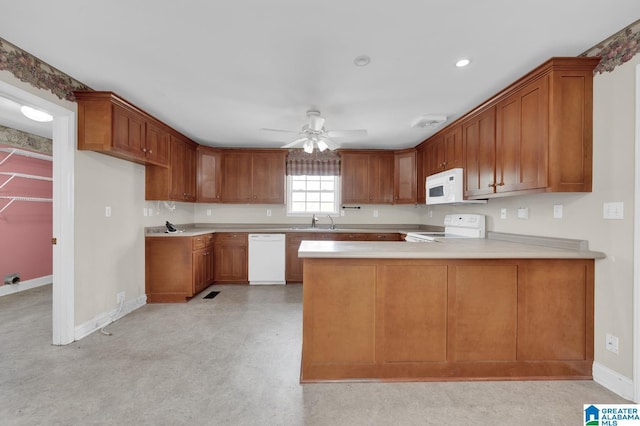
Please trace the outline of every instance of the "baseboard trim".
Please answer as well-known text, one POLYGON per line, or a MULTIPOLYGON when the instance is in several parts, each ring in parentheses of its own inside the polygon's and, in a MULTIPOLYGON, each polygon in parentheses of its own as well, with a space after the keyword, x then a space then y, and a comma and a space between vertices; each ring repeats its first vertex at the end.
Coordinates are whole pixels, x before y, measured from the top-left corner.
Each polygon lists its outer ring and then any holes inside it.
POLYGON ((7 284, 0 286, 0 297, 3 296, 16 293, 52 283, 53 279, 52 275, 47 275, 49 276, 45 276, 29 280, 20 282, 16 284, 7 284))
POLYGON ((108 324, 119 319, 146 304, 147 295, 142 295, 137 298, 127 301, 123 304, 122 311, 115 317, 114 317, 118 311, 117 307, 111 311, 99 315, 91 320, 88 321, 75 327, 75 341, 79 340, 98 330, 108 324))
POLYGON ((632 380, 601 364, 594 362, 593 365, 593 380, 604 387, 624 398, 633 401, 634 395, 634 388, 632 380))

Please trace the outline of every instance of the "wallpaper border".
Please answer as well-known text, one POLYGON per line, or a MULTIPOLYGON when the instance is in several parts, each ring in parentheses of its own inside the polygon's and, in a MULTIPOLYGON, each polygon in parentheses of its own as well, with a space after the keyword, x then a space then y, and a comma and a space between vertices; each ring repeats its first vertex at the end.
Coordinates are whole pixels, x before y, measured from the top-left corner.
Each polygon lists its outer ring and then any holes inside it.
POLYGON ((594 74, 598 73, 611 72, 618 66, 628 61, 636 55, 640 50, 640 19, 606 39, 586 51, 578 56, 601 57, 601 61, 594 70, 594 74))

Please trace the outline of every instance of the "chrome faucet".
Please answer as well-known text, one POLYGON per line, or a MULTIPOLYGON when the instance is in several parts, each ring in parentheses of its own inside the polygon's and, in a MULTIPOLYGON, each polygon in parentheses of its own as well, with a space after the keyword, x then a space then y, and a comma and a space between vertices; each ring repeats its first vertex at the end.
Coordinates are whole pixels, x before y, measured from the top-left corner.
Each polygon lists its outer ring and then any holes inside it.
POLYGON ((331 222, 330 229, 335 231, 336 227, 334 223, 333 218, 332 219, 331 215, 327 215, 328 219, 329 218, 331 222))
POLYGON ((311 227, 314 228, 316 227, 316 224, 319 219, 317 218, 315 214, 313 214, 311 223, 311 227))

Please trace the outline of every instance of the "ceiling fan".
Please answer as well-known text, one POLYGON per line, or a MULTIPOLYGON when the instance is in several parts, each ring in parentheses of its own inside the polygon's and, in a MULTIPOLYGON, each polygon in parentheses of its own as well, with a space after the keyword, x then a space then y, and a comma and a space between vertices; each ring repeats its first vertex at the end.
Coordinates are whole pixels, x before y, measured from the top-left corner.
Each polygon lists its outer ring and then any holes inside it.
POLYGON ((367 136, 367 131, 363 129, 327 131, 324 126, 325 120, 317 110, 308 110, 307 115, 309 122, 303 126, 301 131, 295 131, 276 129, 262 128, 263 131, 286 133, 292 133, 301 137, 281 147, 282 148, 290 148, 298 146, 302 146, 305 152, 312 153, 315 146, 321 152, 327 149, 334 150, 341 146, 331 139, 337 138, 356 137, 367 136))

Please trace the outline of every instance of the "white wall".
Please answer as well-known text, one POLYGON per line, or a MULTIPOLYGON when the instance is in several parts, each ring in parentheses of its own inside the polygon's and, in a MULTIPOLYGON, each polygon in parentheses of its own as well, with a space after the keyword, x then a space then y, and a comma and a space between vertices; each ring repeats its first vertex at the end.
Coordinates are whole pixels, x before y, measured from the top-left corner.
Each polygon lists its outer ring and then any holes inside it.
POLYGON ((544 194, 492 199, 484 206, 472 205, 455 207, 433 206, 433 218, 428 218, 425 211, 421 221, 428 224, 441 224, 444 214, 452 212, 482 213, 488 215, 487 229, 494 231, 582 239, 588 240, 591 249, 606 253, 607 259, 596 261, 595 280, 595 361, 628 378, 632 378, 633 366, 632 340, 633 322, 633 236, 635 112, 635 66, 640 63, 640 54, 610 73, 596 75, 594 79, 594 110, 593 193, 544 194), (624 220, 606 220, 602 218, 603 202, 624 201, 624 220), (619 336, 619 355, 605 350, 605 332, 619 336), (553 219, 553 204, 564 204, 564 219, 553 219), (529 220, 520 220, 515 217, 517 207, 529 207, 529 220), (500 219, 500 208, 507 208, 508 219, 500 219))
MULTIPOLYGON (((194 222, 199 223, 249 223, 280 224, 284 223, 299 224, 310 224, 310 217, 287 217, 286 212, 286 207, 282 205, 250 205, 212 204, 195 204, 194 209, 194 222), (271 217, 267 216, 267 209, 271 210, 271 217), (207 210, 211 209, 211 216, 207 216, 207 210)), ((403 205, 394 206, 390 205, 361 205, 361 210, 344 209, 344 216, 335 217, 334 221, 337 226, 349 224, 419 224, 421 220, 420 212, 425 210, 425 206, 403 205), (378 216, 374 217, 375 210, 378 216)), ((318 225, 329 225, 330 221, 326 216, 318 215, 320 219, 318 225)))

